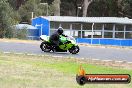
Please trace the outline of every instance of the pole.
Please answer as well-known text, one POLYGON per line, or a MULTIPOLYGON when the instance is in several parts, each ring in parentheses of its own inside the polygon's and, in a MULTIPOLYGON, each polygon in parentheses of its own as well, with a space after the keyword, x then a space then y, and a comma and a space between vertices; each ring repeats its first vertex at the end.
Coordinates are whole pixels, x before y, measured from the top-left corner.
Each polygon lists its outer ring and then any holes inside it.
POLYGON ((81 39, 82 37, 82 36, 83 24, 81 24, 81 39))
POLYGON ((78 16, 79 11, 77 9, 77 18, 78 16))
POLYGON ((104 38, 104 23, 102 26, 102 38, 104 38))
POLYGON ((74 36, 72 34, 73 31, 72 30, 72 24, 70 24, 70 36, 74 36))
POLYGON ((33 20, 33 14, 35 13, 31 12, 31 16, 33 20))
POLYGON ((115 23, 113 26, 113 34, 112 38, 115 38, 115 23))
POLYGON ((79 14, 79 10, 81 10, 81 7, 78 7, 77 10, 77 18, 79 14))
POLYGON ((47 4, 47 17, 48 15, 48 2, 47 4))
POLYGON ((42 34, 42 25, 44 24, 41 24, 41 36, 42 34))
POLYGON ((127 37, 125 36, 126 34, 126 25, 124 25, 124 39, 127 37))
POLYGON ((93 32, 94 22, 92 25, 92 32, 91 41, 91 45, 93 41, 93 32))

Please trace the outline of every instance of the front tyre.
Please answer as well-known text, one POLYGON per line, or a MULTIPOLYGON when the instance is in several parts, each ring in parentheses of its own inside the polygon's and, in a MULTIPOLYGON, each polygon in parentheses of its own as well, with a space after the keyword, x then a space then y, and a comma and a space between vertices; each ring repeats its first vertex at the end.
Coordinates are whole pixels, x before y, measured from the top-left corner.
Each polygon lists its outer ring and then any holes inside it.
POLYGON ((80 49, 79 50, 79 46, 73 46, 70 50, 69 48, 69 52, 73 54, 77 54, 78 53, 80 49))
POLYGON ((42 42, 40 45, 41 50, 45 52, 50 52, 51 50, 50 45, 46 42, 42 42))

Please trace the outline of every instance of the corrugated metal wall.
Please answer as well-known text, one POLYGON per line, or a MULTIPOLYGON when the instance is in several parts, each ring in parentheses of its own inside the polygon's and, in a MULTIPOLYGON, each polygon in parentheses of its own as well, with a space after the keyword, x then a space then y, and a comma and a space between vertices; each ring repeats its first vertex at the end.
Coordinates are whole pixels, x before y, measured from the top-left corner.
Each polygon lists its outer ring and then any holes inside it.
POLYGON ((44 35, 49 35, 49 26, 50 22, 47 20, 41 17, 37 17, 37 18, 32 19, 32 25, 38 28, 39 30, 39 36, 41 36, 41 34, 44 35))
POLYGON ((106 45, 110 45, 123 46, 132 46, 132 39, 92 39, 80 38, 76 38, 76 40, 78 43, 82 43, 95 44, 106 45))

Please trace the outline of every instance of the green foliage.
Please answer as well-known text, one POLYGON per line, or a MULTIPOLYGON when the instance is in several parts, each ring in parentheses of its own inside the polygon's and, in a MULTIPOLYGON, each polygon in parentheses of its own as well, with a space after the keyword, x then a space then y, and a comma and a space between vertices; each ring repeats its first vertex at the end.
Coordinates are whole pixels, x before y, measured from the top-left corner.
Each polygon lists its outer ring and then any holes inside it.
POLYGON ((132 18, 132 0, 123 0, 121 4, 122 8, 122 12, 124 16, 132 18))
POLYGON ((27 39, 27 29, 26 28, 22 29, 16 30, 16 38, 21 39, 27 39))
MULTIPOLYGON (((132 18, 132 0, 119 0, 121 1, 121 3, 117 1, 120 1, 118 0, 93 0, 93 1, 88 8, 87 13, 88 15, 86 16, 90 16, 95 17, 93 16, 100 17, 105 17, 103 16, 108 17, 127 17, 132 18)), ((76 16, 77 11, 78 9, 78 5, 80 8, 80 5, 83 9, 83 4, 82 4, 84 0, 61 0, 61 15, 68 16, 66 15, 71 16, 76 16)), ((82 16, 82 8, 79 12, 79 16, 82 16)))
POLYGON ((20 15, 21 19, 21 21, 25 21, 30 22, 31 16, 31 12, 33 12, 37 9, 36 8, 35 2, 36 4, 35 0, 28 0, 30 1, 26 1, 28 2, 26 3, 20 7, 18 11, 20 15))
MULTIPOLYGON (((31 19, 31 13, 33 12, 34 13, 34 17, 37 16, 46 16, 47 14, 47 8, 48 10, 48 15, 49 15, 53 14, 52 5, 51 3, 51 5, 45 4, 41 4, 41 0, 28 0, 25 4, 20 7, 19 10, 18 9, 21 19, 21 21, 26 21, 30 23, 31 19)), ((44 0, 43 1, 44 3, 44 0)))
POLYGON ((110 17, 108 16, 112 17, 116 17, 118 12, 118 8, 117 5, 116 0, 98 0, 96 1, 95 1, 91 4, 89 9, 88 10, 88 16, 92 16, 103 17, 101 16, 110 17))
POLYGON ((9 4, 7 1, 8 0, 0 0, 0 38, 6 37, 11 38, 13 36, 12 31, 13 33, 12 28, 13 27, 10 27, 18 21, 14 18, 17 18, 16 16, 18 15, 16 14, 15 13, 13 9, 9 4))
POLYGON ((7 0, 12 8, 15 9, 16 9, 17 1, 18 0, 7 0))

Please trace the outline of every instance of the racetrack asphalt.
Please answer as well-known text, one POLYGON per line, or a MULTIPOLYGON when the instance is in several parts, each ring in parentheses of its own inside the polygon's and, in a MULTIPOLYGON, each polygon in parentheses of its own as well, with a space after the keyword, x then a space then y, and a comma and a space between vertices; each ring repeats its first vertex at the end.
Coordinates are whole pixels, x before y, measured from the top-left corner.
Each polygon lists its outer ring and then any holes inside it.
POLYGON ((25 43, 11 42, 6 42, 0 41, 0 51, 5 52, 9 52, 22 53, 37 54, 45 54, 59 56, 73 57, 80 58, 98 59, 103 60, 114 60, 119 61, 121 60, 125 61, 132 62, 132 49, 124 49, 108 48, 97 47, 93 47, 81 46, 80 44, 80 52, 78 54, 74 55, 70 54, 69 52, 65 53, 51 53, 53 52, 49 53, 46 53, 42 51, 41 50, 39 44, 41 42, 38 42, 38 44, 25 43))

